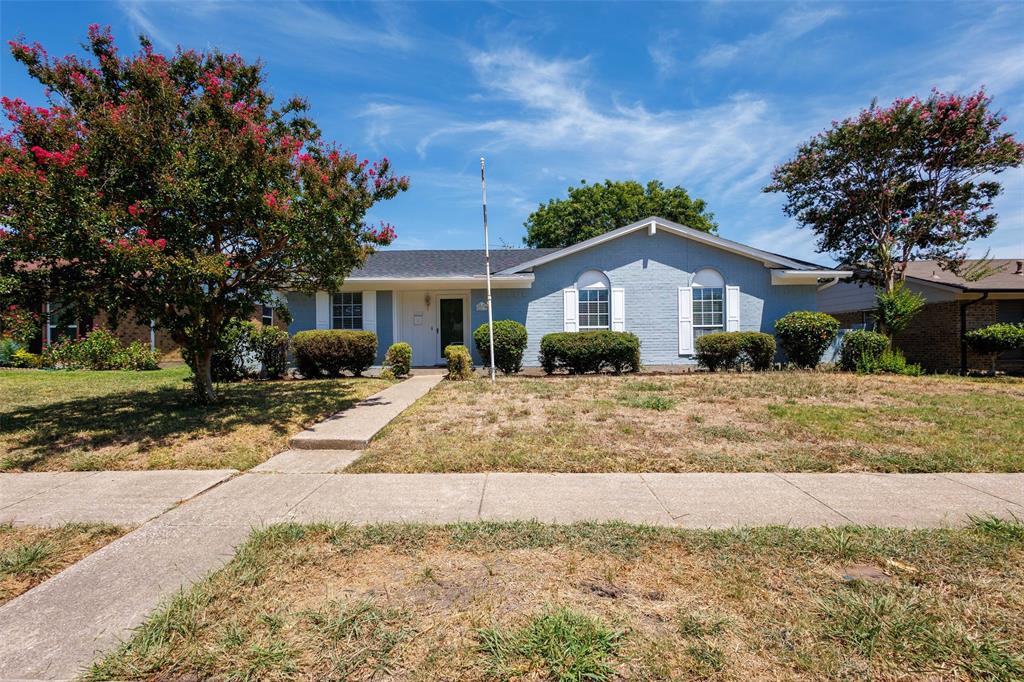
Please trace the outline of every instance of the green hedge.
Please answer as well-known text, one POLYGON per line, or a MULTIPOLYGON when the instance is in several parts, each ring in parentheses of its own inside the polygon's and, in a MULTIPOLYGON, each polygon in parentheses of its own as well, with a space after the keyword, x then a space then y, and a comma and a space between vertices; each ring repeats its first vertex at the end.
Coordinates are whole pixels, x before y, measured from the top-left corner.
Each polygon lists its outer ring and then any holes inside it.
POLYGON ((1024 349, 1024 325, 1005 323, 996 323, 980 329, 970 331, 965 334, 965 339, 969 347, 977 352, 987 354, 995 354, 1018 349, 1024 349))
POLYGON ((406 376, 410 373, 411 369, 412 355, 412 349, 411 345, 405 342, 398 342, 391 345, 388 349, 385 356, 384 364, 391 372, 392 376, 398 378, 406 376))
POLYGON ((778 320, 775 325, 775 333, 789 361, 801 368, 813 368, 818 365, 824 352, 836 337, 839 327, 839 321, 828 314, 810 311, 796 311, 786 315, 778 320))
POLYGON ((707 334, 697 337, 695 357, 699 365, 713 372, 723 369, 729 369, 737 366, 742 352, 742 343, 738 332, 720 332, 707 334))
POLYGON ((377 348, 377 337, 375 333, 366 331, 336 330, 315 330, 299 332, 292 338, 292 346, 298 370, 305 378, 327 377, 337 377, 345 370, 358 377, 375 362, 377 348))
POLYGON ((137 341, 125 345, 109 331, 97 328, 83 337, 74 339, 62 339, 50 345, 39 360, 39 365, 67 369, 112 370, 130 370, 141 371, 158 369, 159 353, 150 350, 148 345, 137 341))
POLYGON ((759 332, 718 332, 698 337, 696 344, 696 359, 699 365, 713 371, 721 369, 739 368, 745 365, 756 371, 764 371, 770 368, 776 353, 776 341, 770 334, 759 332))
POLYGON ((460 344, 448 345, 444 350, 444 356, 447 362, 448 372, 447 379, 452 380, 459 381, 471 378, 473 369, 471 357, 468 348, 460 344))
POLYGON ((541 339, 539 360, 544 371, 550 374, 563 368, 571 374, 579 374, 609 370, 616 373, 629 372, 638 372, 640 368, 640 341, 633 333, 600 330, 583 332, 562 332, 547 334, 541 339))
MULTIPOLYGON (((522 368, 522 362, 528 339, 527 330, 524 325, 512 320, 499 320, 494 322, 495 360, 495 367, 507 375, 518 373, 522 368)), ((474 343, 485 366, 489 366, 490 358, 490 350, 489 327, 486 323, 477 327, 473 334, 474 343)))
POLYGON ((869 363, 878 358, 889 348, 889 338, 878 332, 863 330, 854 330, 846 333, 843 339, 840 354, 840 368, 846 371, 856 371, 865 363, 869 363))

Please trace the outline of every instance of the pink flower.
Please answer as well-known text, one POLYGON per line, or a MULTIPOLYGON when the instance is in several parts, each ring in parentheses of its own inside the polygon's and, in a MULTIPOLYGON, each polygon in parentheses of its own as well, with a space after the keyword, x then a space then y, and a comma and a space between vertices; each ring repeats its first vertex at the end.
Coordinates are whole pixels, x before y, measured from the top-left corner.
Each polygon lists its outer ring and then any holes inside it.
POLYGON ((160 238, 155 241, 155 245, 160 249, 164 249, 165 248, 167 243, 165 238, 160 238))
POLYGON ((143 211, 137 204, 133 203, 133 204, 129 205, 127 210, 133 217, 138 215, 143 211))
POLYGON ((83 178, 87 177, 88 173, 85 166, 79 166, 74 172, 75 177, 83 178))

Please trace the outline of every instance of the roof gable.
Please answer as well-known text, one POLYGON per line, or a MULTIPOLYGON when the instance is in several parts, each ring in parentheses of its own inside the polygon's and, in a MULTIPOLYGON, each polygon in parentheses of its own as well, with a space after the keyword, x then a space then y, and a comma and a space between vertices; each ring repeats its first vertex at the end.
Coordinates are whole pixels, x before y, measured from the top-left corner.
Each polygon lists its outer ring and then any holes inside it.
POLYGON ((613 240, 645 228, 652 234, 658 229, 685 238, 759 261, 769 268, 783 268, 795 270, 828 270, 812 263, 793 259, 752 247, 657 217, 652 216, 573 245, 546 253, 498 272, 498 274, 515 274, 613 240))

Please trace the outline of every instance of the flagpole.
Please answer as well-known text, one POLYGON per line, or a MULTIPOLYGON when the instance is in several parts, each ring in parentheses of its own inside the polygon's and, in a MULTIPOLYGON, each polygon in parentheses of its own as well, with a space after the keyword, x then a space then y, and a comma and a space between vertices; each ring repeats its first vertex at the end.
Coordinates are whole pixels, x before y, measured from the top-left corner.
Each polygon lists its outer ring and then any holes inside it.
POLYGON ((491 287, 491 269, 489 251, 487 208, 485 173, 485 158, 480 157, 483 216, 486 278, 487 282, 487 304, 490 360, 490 376, 492 383, 495 382, 494 336, 491 287))

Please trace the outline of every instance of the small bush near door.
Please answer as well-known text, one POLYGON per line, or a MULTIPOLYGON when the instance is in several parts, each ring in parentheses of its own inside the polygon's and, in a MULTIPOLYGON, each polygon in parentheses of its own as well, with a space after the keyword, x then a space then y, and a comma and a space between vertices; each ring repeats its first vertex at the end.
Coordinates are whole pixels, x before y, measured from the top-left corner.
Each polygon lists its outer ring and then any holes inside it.
MULTIPOLYGON (((511 320, 500 320, 494 322, 494 351, 495 367, 507 375, 518 373, 522 368, 522 362, 528 339, 527 329, 521 323, 511 320)), ((482 324, 474 332, 473 336, 475 345, 485 365, 489 363, 490 355, 490 337, 488 324, 482 324)))
POLYGON ((448 370, 447 378, 450 380, 459 381, 468 379, 472 377, 473 368, 471 357, 469 351, 464 345, 448 345, 444 350, 444 356, 447 362, 448 370))
POLYGON ((741 362, 747 363, 754 371, 766 371, 771 367, 775 357, 777 349, 775 338, 770 334, 759 332, 737 332, 740 336, 742 349, 741 362))
POLYGON ((991 373, 995 375, 996 362, 1001 353, 1024 348, 1024 324, 997 323, 983 328, 966 332, 965 340, 969 347, 976 352, 989 355, 991 362, 991 373))
POLYGON ((801 368, 816 368, 824 352, 836 337, 839 327, 839 321, 828 314, 810 311, 796 311, 788 314, 778 320, 775 325, 775 333, 789 361, 801 368))
POLYGON ((398 378, 406 376, 410 373, 412 358, 412 349, 411 345, 405 342, 399 342, 391 345, 386 353, 384 361, 385 368, 390 371, 393 377, 398 378))
POLYGON ((299 332, 292 338, 292 346, 299 372, 306 378, 335 377, 346 371, 358 376, 372 365, 376 357, 377 347, 377 338, 374 332, 342 330, 317 330, 299 332))
POLYGON ((544 371, 549 374, 564 368, 571 374, 579 374, 609 370, 615 373, 640 371, 640 341, 633 333, 601 330, 584 332, 560 332, 545 335, 541 340, 539 360, 544 371))

